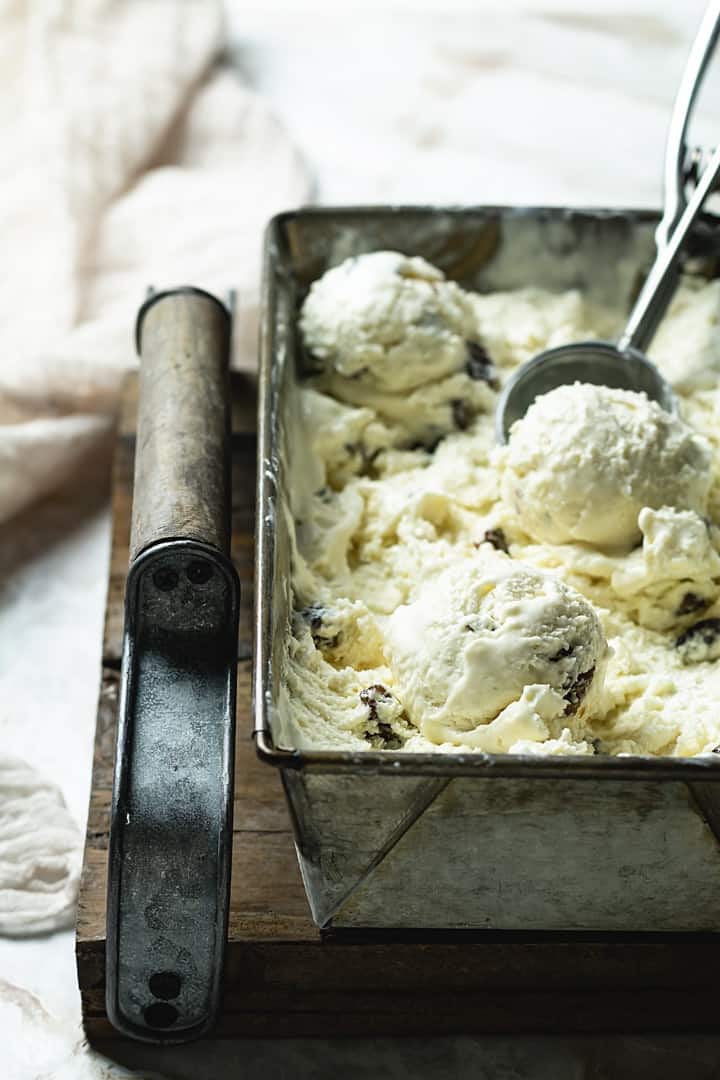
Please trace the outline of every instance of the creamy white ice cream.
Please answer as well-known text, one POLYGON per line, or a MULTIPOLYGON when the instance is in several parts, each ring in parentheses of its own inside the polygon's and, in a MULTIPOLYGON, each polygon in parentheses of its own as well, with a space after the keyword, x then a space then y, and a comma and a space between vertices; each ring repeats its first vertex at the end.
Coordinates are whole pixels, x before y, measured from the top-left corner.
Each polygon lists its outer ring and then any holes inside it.
POLYGON ((423 259, 389 251, 381 251, 347 260, 314 283, 301 309, 300 329, 317 389, 342 402, 368 408, 391 428, 390 439, 397 446, 433 445, 449 431, 468 429, 476 415, 491 408, 498 377, 482 343, 472 297, 423 259))
POLYGON ((439 744, 496 719, 509 705, 520 700, 526 687, 544 687, 553 692, 554 717, 573 716, 598 698, 607 649, 599 619, 591 603, 559 579, 526 566, 483 545, 475 558, 459 562, 422 586, 413 602, 397 608, 384 625, 385 651, 397 692, 411 720, 428 739, 439 744))
MULTIPOLYGON (((613 337, 620 319, 587 303, 576 291, 556 296, 537 288, 466 297, 474 322, 448 332, 479 343, 473 378, 466 367, 433 378, 430 362, 414 366, 410 380, 430 379, 410 391, 379 390, 374 375, 340 375, 326 356, 325 371, 302 388, 291 460, 295 544, 292 566, 295 609, 279 709, 284 744, 301 747, 451 752, 461 750, 539 754, 704 754, 720 746, 720 339, 720 288, 691 281, 682 284, 657 338, 657 363, 677 392, 685 423, 660 415, 642 401, 601 414, 591 405, 583 426, 568 407, 557 426, 587 440, 562 444, 555 470, 546 433, 534 483, 552 499, 551 482, 565 484, 574 512, 590 530, 577 539, 546 539, 534 526, 533 510, 506 488, 508 468, 498 461, 493 431, 496 388, 517 366, 542 349, 576 340, 613 337), (590 671, 595 658, 595 674, 574 712, 565 697, 574 677, 590 671), (580 493, 573 471, 562 477, 564 450, 589 470, 580 493), (604 457, 591 450, 596 437, 606 440, 604 457), (463 628, 475 619, 482 631, 463 628), (503 630, 489 631, 491 617, 503 630)), ((340 308, 336 302, 315 313, 329 341, 339 341, 340 308)), ((412 339, 414 331, 406 319, 401 338, 412 339)), ((377 323, 369 316, 367 334, 372 338, 377 323)), ((561 503, 559 520, 567 522, 567 504, 561 503)))
POLYGON ((638 524, 643 537, 642 546, 620 561, 610 578, 610 586, 618 601, 623 601, 638 623, 651 629, 662 630, 680 626, 684 621, 691 622, 717 601, 720 594, 720 556, 716 547, 717 531, 708 520, 691 511, 679 511, 667 506, 655 511, 646 506, 638 515, 638 524))
POLYGON ((393 251, 380 251, 344 261, 313 284, 303 306, 300 326, 307 350, 327 369, 345 378, 359 380, 368 387, 396 393, 413 389, 464 368, 468 358, 467 341, 477 332, 472 305, 466 294, 454 283, 446 280, 440 271, 420 257, 409 257, 393 251))
POLYGON ((535 400, 524 417, 513 425, 503 461, 502 495, 522 519, 525 530, 537 540, 558 544, 576 540, 603 549, 628 550, 640 540, 639 513, 645 507, 656 509, 665 506, 705 513, 711 481, 711 452, 707 442, 678 417, 670 414, 643 394, 601 386, 578 383, 559 387, 535 400))

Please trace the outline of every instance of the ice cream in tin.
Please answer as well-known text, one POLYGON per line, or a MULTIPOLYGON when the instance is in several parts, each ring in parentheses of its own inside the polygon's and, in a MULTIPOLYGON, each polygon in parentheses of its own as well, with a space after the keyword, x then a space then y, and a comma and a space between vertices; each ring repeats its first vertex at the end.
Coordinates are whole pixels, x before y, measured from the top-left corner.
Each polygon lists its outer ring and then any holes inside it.
POLYGON ((581 384, 561 387, 537 399, 501 449, 493 440, 496 395, 516 366, 547 347, 585 338, 611 337, 618 316, 592 306, 576 291, 556 295, 537 288, 483 295, 465 291, 424 260, 389 251, 350 258, 312 284, 298 322, 308 370, 301 392, 299 424, 308 450, 294 502, 293 619, 282 696, 293 744, 300 747, 452 752, 461 750, 542 754, 707 754, 720 745, 720 511, 718 415, 720 283, 687 279, 681 287, 649 352, 679 397, 681 416, 672 416, 641 394, 581 384))

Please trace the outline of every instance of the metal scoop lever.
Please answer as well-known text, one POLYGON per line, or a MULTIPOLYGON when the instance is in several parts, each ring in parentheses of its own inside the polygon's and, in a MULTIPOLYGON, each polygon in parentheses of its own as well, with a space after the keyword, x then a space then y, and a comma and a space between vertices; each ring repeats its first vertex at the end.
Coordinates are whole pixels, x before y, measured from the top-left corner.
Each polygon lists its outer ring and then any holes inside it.
MULTIPOLYGON (((496 409, 496 438, 501 443, 506 442, 513 423, 522 417, 536 397, 558 386, 578 381, 643 392, 670 412, 676 411, 677 405, 671 389, 658 370, 643 354, 670 302, 679 278, 679 262, 683 247, 708 196, 717 185, 720 174, 720 150, 719 146, 700 178, 690 199, 683 208, 683 195, 675 183, 667 189, 664 215, 656 237, 658 246, 655 260, 617 344, 591 341, 570 344, 543 352, 518 369, 503 389, 496 409), (665 243, 666 228, 671 221, 674 226, 665 243)), ((720 28, 720 0, 716 0, 709 7, 693 47, 681 85, 668 143, 679 154, 685 155, 684 135, 689 114, 720 28), (683 120, 678 119, 680 108, 683 120)))
POLYGON ((661 247, 630 315, 626 326, 616 345, 621 352, 631 348, 642 349, 649 343, 667 307, 677 280, 677 265, 683 246, 706 199, 715 187, 720 176, 720 145, 715 151, 666 246, 661 247))
POLYGON ((212 1025, 218 1009, 228 910, 232 825, 235 686, 239 584, 229 556, 229 396, 227 391, 230 316, 218 299, 197 289, 182 288, 152 296, 139 311, 136 340, 141 354, 140 395, 121 687, 110 838, 107 917, 106 1000, 109 1019, 122 1033, 147 1042, 181 1042, 200 1036, 212 1025))
POLYGON ((686 63, 674 104, 666 146, 664 177, 664 205, 663 216, 656 232, 656 241, 659 248, 666 245, 686 206, 686 190, 689 182, 693 179, 703 154, 699 149, 689 150, 687 144, 687 133, 694 106, 708 65, 720 34, 720 0, 712 0, 707 7, 686 63))

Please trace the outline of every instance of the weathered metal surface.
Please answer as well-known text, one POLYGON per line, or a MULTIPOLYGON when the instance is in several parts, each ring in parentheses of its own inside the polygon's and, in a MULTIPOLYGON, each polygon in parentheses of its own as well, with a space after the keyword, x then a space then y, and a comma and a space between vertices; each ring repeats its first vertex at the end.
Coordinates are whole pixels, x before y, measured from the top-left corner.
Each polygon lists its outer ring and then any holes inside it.
POLYGON ((225 944, 229 893, 238 591, 234 574, 222 554, 191 541, 155 545, 133 563, 127 582, 126 628, 110 841, 107 934, 107 1008, 111 1020, 122 1032, 150 1041, 176 1041, 201 1034, 212 1024, 218 1005, 225 944))
POLYGON ((121 682, 108 863, 106 980, 107 1014, 116 1028, 134 1038, 156 1042, 181 1042, 202 1034, 212 1025, 218 1011, 228 915, 231 859, 235 699, 239 589, 237 575, 229 558, 229 474, 228 313, 221 303, 209 294, 186 288, 153 296, 140 311, 137 332, 142 361, 129 572, 127 577, 121 682))
MULTIPOLYGON (((268 228, 261 354, 256 585, 256 741, 261 759, 283 769, 306 888, 317 922, 338 927, 444 927, 597 930, 720 929, 720 854, 711 828, 719 826, 720 762, 711 759, 553 758, 471 754, 352 753, 292 750, 280 706, 283 666, 291 601, 288 520, 292 492, 287 459, 288 420, 296 406, 299 367, 294 312, 312 280, 350 255, 384 248, 422 255, 467 287, 486 292, 537 284, 554 290, 578 288, 594 300, 617 309, 619 329, 652 259, 657 213, 641 211, 489 207, 464 210, 393 208, 300 211, 278 217, 268 228)), ((692 246, 696 271, 714 273, 712 218, 705 218, 692 246)))
MULTIPOLYGON (((559 780, 549 781, 454 779, 376 866, 371 877, 358 883, 332 919, 335 926, 373 926, 391 911, 395 927, 434 926, 515 930, 692 931, 714 930, 720 926, 720 856, 714 834, 693 809, 686 784, 672 782, 559 780), (432 888, 428 888, 427 868, 432 866, 432 888)), ((335 846, 332 829, 327 829, 327 844, 335 846)))
POLYGON ((283 776, 286 792, 297 821, 296 837, 301 869, 314 920, 321 926, 329 925, 360 881, 368 878, 408 830, 412 829, 419 818, 448 782, 442 778, 352 776, 304 776, 289 770, 283 776), (338 801, 343 805, 342 816, 337 813, 338 801))

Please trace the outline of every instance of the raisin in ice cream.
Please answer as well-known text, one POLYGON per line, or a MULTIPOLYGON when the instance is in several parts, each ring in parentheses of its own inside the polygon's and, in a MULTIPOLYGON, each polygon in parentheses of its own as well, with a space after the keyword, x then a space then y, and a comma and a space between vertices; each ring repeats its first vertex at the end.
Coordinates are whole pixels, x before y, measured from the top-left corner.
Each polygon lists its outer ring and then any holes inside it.
POLYGON ((495 371, 479 338, 471 296, 422 258, 383 251, 352 258, 332 269, 312 286, 302 308, 300 328, 311 371, 315 376, 317 388, 342 401, 362 407, 370 406, 379 418, 391 425, 393 441, 398 445, 433 444, 448 431, 466 428, 477 413, 491 407, 493 387, 497 387, 495 371))
POLYGON ((559 387, 539 397, 512 427, 504 462, 502 494, 522 518, 526 530, 534 539, 556 544, 579 540, 602 549, 629 550, 641 539, 638 514, 645 507, 656 509, 665 506, 705 513, 711 478, 711 453, 708 443, 677 416, 671 415, 644 394, 601 386, 578 383, 559 387))
POLYGON ((315 282, 304 302, 299 327, 310 369, 301 382, 289 431, 288 516, 291 520, 293 612, 282 670, 277 725, 281 745, 352 750, 689 756, 714 753, 720 746, 720 334, 720 283, 684 278, 659 330, 652 356, 673 387, 681 410, 673 417, 638 394, 598 387, 566 386, 539 398, 500 450, 494 442, 494 413, 499 389, 518 366, 548 347, 585 339, 613 339, 623 317, 591 304, 577 290, 555 295, 538 287, 482 295, 463 290, 423 260, 388 251, 350 259, 315 282))
MULTIPOLYGON (((423 585, 413 603, 401 606, 388 618, 385 630, 386 653, 397 691, 411 720, 428 739, 440 743, 453 739, 458 731, 468 731, 496 720, 509 705, 520 700, 526 687, 546 687, 553 717, 573 716, 599 693, 607 648, 598 616, 590 603, 561 580, 485 550, 474 559, 459 563, 423 585)), ((514 724, 513 739, 521 734, 514 724)))
POLYGON ((646 506, 638 515, 638 525, 643 536, 642 545, 621 561, 611 577, 610 585, 618 600, 622 600, 637 622, 650 629, 663 630, 678 626, 682 620, 691 620, 712 606, 720 596, 720 556, 717 549, 717 531, 707 519, 692 511, 680 511, 666 506, 656 511, 646 506))

